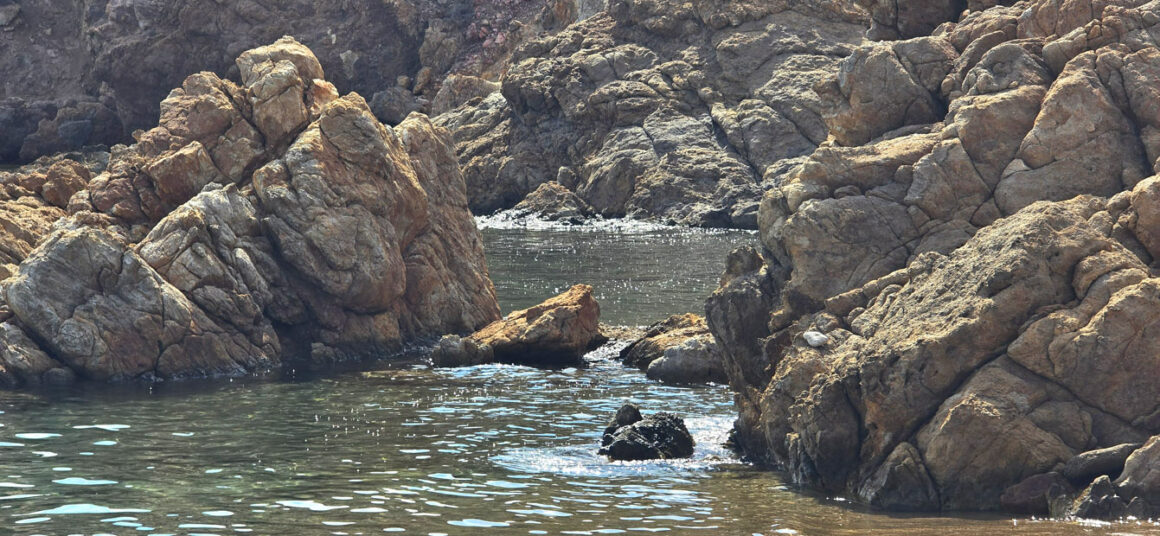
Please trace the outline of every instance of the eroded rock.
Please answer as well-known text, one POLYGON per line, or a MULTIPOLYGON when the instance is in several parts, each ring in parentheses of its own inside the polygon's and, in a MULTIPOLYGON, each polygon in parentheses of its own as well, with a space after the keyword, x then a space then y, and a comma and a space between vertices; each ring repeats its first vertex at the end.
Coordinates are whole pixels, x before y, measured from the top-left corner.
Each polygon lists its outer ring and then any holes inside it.
POLYGON ((192 76, 163 103, 161 125, 139 135, 139 143, 115 150, 106 169, 83 185, 87 168, 54 163, 40 181, 24 173, 20 206, 34 207, 41 194, 80 188, 68 202, 69 212, 25 259, 18 244, 37 244, 36 232, 7 241, 19 266, 2 287, 10 338, 26 333, 27 348, 4 356, 2 376, 27 384, 72 374, 90 380, 162 379, 255 373, 291 362, 321 362, 386 355, 411 340, 472 331, 500 317, 484 261, 481 238, 468 209, 463 183, 445 131, 416 115, 392 129, 379 123, 357 93, 340 98, 311 51, 288 37, 239 56, 242 86, 205 72, 192 76))
POLYGON ((721 287, 707 303, 709 326, 722 346, 740 414, 736 437, 746 453, 784 469, 798 482, 893 510, 992 510, 1098 516, 1155 515, 1146 489, 1122 485, 1119 462, 1157 431, 1157 361, 1152 351, 1156 295, 1156 186, 1153 79, 1158 55, 1146 34, 1159 22, 1156 2, 1035 2, 972 2, 963 15, 912 13, 915 21, 944 19, 930 35, 899 32, 903 3, 868 3, 882 38, 911 39, 873 44, 854 52, 819 89, 825 99, 831 140, 807 157, 785 164, 758 212, 762 250, 733 254, 721 287), (888 77, 897 94, 870 89, 888 77))

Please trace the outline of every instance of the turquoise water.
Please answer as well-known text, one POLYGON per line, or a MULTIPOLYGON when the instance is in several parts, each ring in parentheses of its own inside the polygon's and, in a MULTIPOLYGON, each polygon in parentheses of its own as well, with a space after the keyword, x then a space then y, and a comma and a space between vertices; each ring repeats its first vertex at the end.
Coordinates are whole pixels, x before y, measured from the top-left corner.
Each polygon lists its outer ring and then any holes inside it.
MULTIPOLYGON (((662 386, 612 361, 621 341, 588 355, 589 368, 548 371, 499 365, 437 371, 424 366, 421 356, 319 375, 146 386, 90 387, 51 393, 0 393, 0 534, 576 534, 975 534, 1139 534, 1160 532, 1154 525, 1039 522, 992 517, 887 516, 849 508, 846 502, 792 491, 775 474, 750 468, 721 446, 733 419, 732 396, 726 387, 682 388, 662 386), (612 463, 595 455, 600 431, 615 409, 626 400, 686 416, 698 444, 696 457, 685 461, 612 463)), ((720 254, 735 236, 671 230, 595 232, 491 229, 486 234, 491 266, 505 311, 582 279, 604 289, 605 313, 619 323, 646 324, 654 317, 694 309, 697 294, 715 286, 720 254), (652 263, 636 278, 625 277, 640 262, 652 263)))

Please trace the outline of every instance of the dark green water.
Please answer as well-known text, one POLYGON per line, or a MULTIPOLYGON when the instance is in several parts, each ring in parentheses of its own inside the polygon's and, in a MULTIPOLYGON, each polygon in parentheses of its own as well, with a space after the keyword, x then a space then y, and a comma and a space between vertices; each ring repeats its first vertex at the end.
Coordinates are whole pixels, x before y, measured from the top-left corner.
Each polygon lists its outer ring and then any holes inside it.
MULTIPOLYGON (((617 534, 661 532, 669 534, 1143 534, 1160 529, 1145 523, 1109 525, 984 518, 908 517, 879 515, 846 508, 843 502, 792 492, 775 474, 753 470, 720 447, 734 416, 729 391, 722 387, 690 389, 660 386, 610 360, 618 349, 614 344, 590 355, 591 368, 544 371, 507 365, 433 371, 418 363, 379 364, 378 370, 341 372, 289 381, 252 380, 113 389, 97 388, 51 394, 0 393, 0 534, 617 534), (699 447, 694 459, 676 462, 610 463, 594 455, 599 433, 609 415, 625 400, 686 415, 699 447)), ((660 230, 651 233, 491 230, 486 232, 489 255, 505 311, 539 301, 577 281, 594 283, 604 302, 605 319, 620 324, 644 324, 670 313, 699 309, 701 294, 714 286, 724 251, 753 235, 660 230)))

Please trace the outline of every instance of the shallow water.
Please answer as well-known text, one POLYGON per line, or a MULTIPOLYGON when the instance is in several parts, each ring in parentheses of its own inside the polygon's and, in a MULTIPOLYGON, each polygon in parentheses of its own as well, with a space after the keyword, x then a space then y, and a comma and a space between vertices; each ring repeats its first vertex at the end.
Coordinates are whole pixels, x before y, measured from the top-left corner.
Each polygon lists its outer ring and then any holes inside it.
MULTIPOLYGON (((589 355, 590 368, 546 371, 510 366, 487 366, 454 370, 431 370, 418 363, 378 364, 378 370, 341 372, 280 382, 272 379, 113 388, 94 387, 58 393, 0 393, 0 534, 601 534, 655 532, 674 534, 1041 534, 1141 534, 1160 530, 1145 524, 1104 525, 1003 519, 885 516, 847 508, 843 502, 790 491, 775 474, 746 467, 720 446, 734 416, 730 394, 724 386, 692 389, 661 386, 610 360, 619 348, 614 344, 589 355), (696 457, 686 461, 610 463, 595 455, 600 429, 624 400, 685 415, 698 444, 696 457)), ((707 253, 727 245, 720 235, 672 230, 646 240, 639 231, 618 238, 635 246, 618 248, 616 237, 576 231, 490 230, 486 236, 491 264, 506 310, 530 300, 539 301, 583 275, 605 291, 605 312, 622 323, 648 323, 630 314, 637 307, 649 318, 690 309, 692 288, 712 288, 717 277, 707 253), (643 274, 644 281, 610 285, 641 259, 678 275, 643 274), (532 250, 559 251, 522 264, 532 250), (663 301, 649 297, 657 289, 670 291, 663 301), (511 291, 540 280, 539 290, 511 291)))

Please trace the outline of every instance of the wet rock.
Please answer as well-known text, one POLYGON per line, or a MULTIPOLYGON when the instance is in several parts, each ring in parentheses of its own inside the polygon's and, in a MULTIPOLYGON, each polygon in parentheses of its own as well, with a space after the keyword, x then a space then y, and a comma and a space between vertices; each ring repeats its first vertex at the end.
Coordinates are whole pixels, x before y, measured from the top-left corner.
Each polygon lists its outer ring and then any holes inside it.
POLYGON ((1083 486, 1091 482, 1098 476, 1105 475, 1113 479, 1117 479, 1124 467, 1124 463, 1131 454, 1143 445, 1140 443, 1128 443, 1112 447, 1090 451, 1082 453, 1067 461, 1062 470, 1062 475, 1075 485, 1083 486))
POLYGON ((1000 498, 1000 503, 1003 511, 1013 514, 1033 516, 1046 516, 1050 514, 1051 503, 1054 498, 1068 495, 1072 493, 1073 489, 1067 479, 1057 472, 1052 472, 1032 476, 1006 489, 1000 498))
POLYGON ((1116 493, 1116 489, 1111 480, 1108 476, 1104 475, 1099 477, 1086 488, 1080 494, 1073 502, 1066 514, 1069 517, 1088 519, 1118 519, 1124 517, 1127 513, 1127 503, 1116 493))
POLYGON ((726 380, 723 359, 704 319, 692 314, 673 316, 649 327, 643 335, 621 351, 620 360, 626 364, 645 371, 649 378, 667 383, 690 384, 715 382, 720 383, 726 380))
POLYGON ((604 433, 599 454, 607 456, 613 460, 630 461, 687 458, 693 455, 695 443, 683 420, 675 415, 663 412, 643 417, 637 407, 629 404, 622 407, 604 433))

